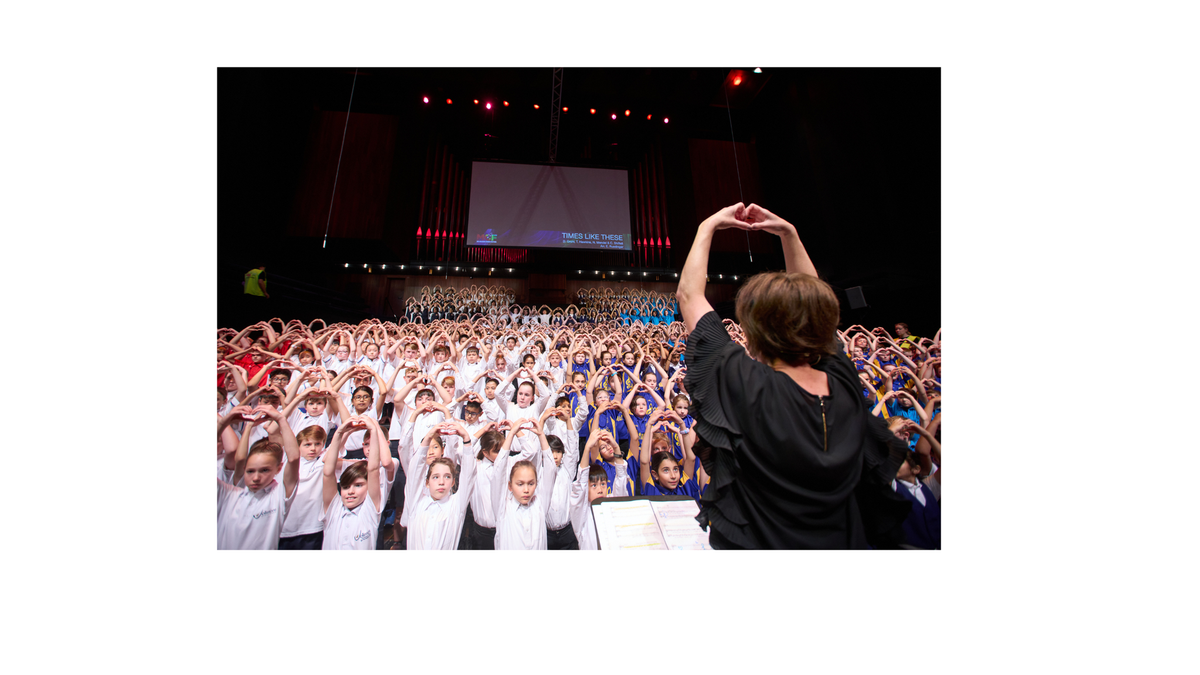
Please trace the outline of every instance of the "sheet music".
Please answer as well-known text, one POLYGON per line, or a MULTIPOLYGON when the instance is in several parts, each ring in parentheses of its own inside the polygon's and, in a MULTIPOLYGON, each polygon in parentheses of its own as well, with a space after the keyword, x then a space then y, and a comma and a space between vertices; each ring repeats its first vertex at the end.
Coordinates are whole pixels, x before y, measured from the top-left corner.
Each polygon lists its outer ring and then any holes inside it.
POLYGON ((708 537, 708 533, 701 529, 699 524, 695 519, 699 512, 699 506, 693 499, 676 501, 655 501, 649 502, 658 522, 666 546, 671 550, 712 550, 708 537))
POLYGON ((639 500, 624 502, 607 502, 593 505, 592 510, 601 550, 666 550, 668 546, 660 530, 651 502, 639 500))

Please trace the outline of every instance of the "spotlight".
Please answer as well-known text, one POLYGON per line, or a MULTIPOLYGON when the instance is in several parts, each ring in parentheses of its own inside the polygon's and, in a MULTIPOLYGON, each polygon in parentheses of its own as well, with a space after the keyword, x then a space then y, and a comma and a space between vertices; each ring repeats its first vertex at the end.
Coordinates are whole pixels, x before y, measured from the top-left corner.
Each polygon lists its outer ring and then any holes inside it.
POLYGON ((508 108, 509 104, 507 101, 503 101, 503 105, 508 108))
POLYGON ((427 104, 429 103, 429 99, 426 95, 424 98, 423 96, 423 102, 427 104))
POLYGON ((365 264, 364 263, 363 268, 367 268, 368 266, 369 265, 365 264))
POLYGON ((663 123, 669 123, 669 118, 664 117, 663 121, 665 122, 663 123))
POLYGON ((735 86, 739 85, 742 81, 741 77, 736 75, 732 83, 735 86))
POLYGON ((631 115, 631 111, 629 110, 625 110, 625 116, 627 116, 627 117, 631 115))
POLYGON ((448 105, 452 104, 452 99, 448 98, 447 97, 446 102, 448 105))
POLYGON ((540 109, 538 104, 534 104, 533 107, 536 111, 536 109, 540 109))
POLYGON ((456 272, 460 269, 457 266, 454 268, 456 272))
POLYGON ((490 268, 489 272, 490 270, 490 272, 494 272, 494 268, 490 268))
POLYGON ((738 277, 736 275, 732 278, 735 280, 737 280, 738 277))
POLYGON ((490 110, 492 106, 491 106, 490 102, 489 102, 485 104, 485 108, 489 110, 490 110))
POLYGON ((513 270, 512 268, 508 268, 508 272, 510 272, 510 274, 513 270))
POLYGON ((441 270, 441 266, 437 266, 437 271, 440 271, 441 270))
POLYGON ((568 107, 563 105, 562 112, 568 112, 568 107))
POLYGON ((348 263, 345 263, 345 267, 349 268, 347 267, 349 266, 348 263))
POLYGON ((476 271, 477 268, 473 267, 472 270, 473 272, 476 271))
POLYGON ((631 276, 631 272, 629 271, 627 271, 627 276, 631 276))
POLYGON ((642 276, 646 276, 646 272, 644 272, 643 271, 642 276))
POLYGON ((719 275, 719 279, 723 279, 723 275, 719 275))
POLYGON ((400 268, 402 270, 406 269, 405 268, 405 265, 401 265, 400 268))
POLYGON ((611 118, 614 120, 618 119, 617 118, 617 116, 614 112, 612 115, 611 113, 611 118))
POLYGON ((599 273, 598 271, 594 271, 595 274, 599 274, 599 273))
POLYGON ((652 115, 650 114, 647 115, 647 120, 651 120, 652 119, 652 115))
POLYGON ((595 114, 596 110, 593 108, 589 110, 591 114, 595 114))
POLYGON ((577 270, 578 275, 579 274, 582 274, 582 270, 577 270))
POLYGON ((381 266, 381 269, 386 269, 386 264, 385 264, 381 266))
POLYGON ((762 69, 760 68, 755 68, 753 72, 761 74, 762 73, 762 69))
POLYGON ((677 278, 678 277, 678 273, 676 273, 673 275, 677 278))
POLYGON ((423 270, 423 265, 421 265, 420 267, 419 265, 419 270, 423 270))

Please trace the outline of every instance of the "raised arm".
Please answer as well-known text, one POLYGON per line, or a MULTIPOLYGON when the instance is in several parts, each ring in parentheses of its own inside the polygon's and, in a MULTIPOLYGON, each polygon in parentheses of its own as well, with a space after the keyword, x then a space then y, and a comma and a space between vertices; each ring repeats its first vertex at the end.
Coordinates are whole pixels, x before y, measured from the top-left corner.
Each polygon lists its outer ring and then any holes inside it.
POLYGON ((336 475, 336 468, 350 427, 349 423, 343 423, 335 432, 323 456, 323 466, 322 470, 323 476, 322 492, 323 498, 323 511, 327 511, 331 502, 338 495, 338 489, 336 475))

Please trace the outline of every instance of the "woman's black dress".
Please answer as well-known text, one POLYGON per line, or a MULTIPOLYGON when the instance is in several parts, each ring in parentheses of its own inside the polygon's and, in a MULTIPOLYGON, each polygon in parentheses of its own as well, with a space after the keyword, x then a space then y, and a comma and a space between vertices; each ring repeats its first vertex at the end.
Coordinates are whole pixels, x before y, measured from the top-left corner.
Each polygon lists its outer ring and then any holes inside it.
POLYGON ((893 547, 903 542, 902 523, 911 505, 889 487, 908 449, 868 410, 855 369, 839 348, 813 366, 827 374, 830 396, 820 398, 803 390, 789 376, 750 358, 741 346, 732 341, 715 311, 702 317, 686 342, 687 373, 684 384, 693 397, 691 410, 698 438, 694 448, 711 480, 701 501, 701 527, 711 527, 710 540, 717 548, 825 549, 893 547))

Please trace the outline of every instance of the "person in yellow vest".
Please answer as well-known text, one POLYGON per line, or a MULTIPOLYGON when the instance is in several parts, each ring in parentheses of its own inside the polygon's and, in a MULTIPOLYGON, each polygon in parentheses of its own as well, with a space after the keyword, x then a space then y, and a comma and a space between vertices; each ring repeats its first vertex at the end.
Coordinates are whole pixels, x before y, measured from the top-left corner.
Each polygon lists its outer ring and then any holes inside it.
POLYGON ((261 266, 247 272, 244 276, 244 294, 263 297, 269 299, 269 295, 266 290, 265 270, 265 266, 261 266))

